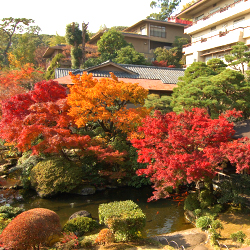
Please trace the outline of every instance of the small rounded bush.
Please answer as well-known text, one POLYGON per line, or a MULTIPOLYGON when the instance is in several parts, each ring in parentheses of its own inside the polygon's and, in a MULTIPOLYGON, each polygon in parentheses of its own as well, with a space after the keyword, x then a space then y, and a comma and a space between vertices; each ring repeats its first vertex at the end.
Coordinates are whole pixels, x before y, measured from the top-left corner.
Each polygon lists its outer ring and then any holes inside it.
POLYGON ((34 248, 40 244, 45 243, 48 238, 54 235, 58 235, 61 231, 61 227, 59 217, 56 213, 48 209, 40 208, 36 208, 24 212, 20 214, 12 220, 4 230, 0 236, 0 242, 5 248, 9 249, 22 250, 34 248))
POLYGON ((35 188, 38 193, 40 197, 44 197, 54 195, 58 193, 63 193, 63 192, 67 193, 79 186, 82 180, 82 171, 81 167, 70 161, 64 158, 50 158, 38 163, 31 171, 30 177, 31 179, 31 186, 35 188))
POLYGON ((81 217, 79 216, 75 218, 67 221, 63 228, 63 231, 66 232, 73 232, 77 234, 77 236, 82 236, 84 233, 93 231, 94 229, 98 228, 99 224, 94 220, 90 218, 86 217, 81 217))
POLYGON ((199 228, 203 229, 204 230, 209 229, 207 228, 211 225, 212 221, 210 217, 206 216, 203 216, 201 217, 196 220, 196 227, 199 228))

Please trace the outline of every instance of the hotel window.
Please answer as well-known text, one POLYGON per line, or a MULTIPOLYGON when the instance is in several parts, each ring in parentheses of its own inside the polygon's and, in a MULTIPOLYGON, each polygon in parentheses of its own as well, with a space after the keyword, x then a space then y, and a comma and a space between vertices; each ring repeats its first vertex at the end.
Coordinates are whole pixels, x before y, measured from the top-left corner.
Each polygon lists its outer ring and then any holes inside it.
POLYGON ((244 26, 245 18, 246 17, 243 17, 238 19, 233 21, 233 27, 236 28, 243 27, 244 26))
POLYGON ((218 11, 219 9, 220 11, 220 7, 219 6, 215 8, 210 11, 209 14, 212 14, 218 11))
POLYGON ((161 26, 159 26, 151 25, 150 28, 150 36, 152 36, 166 38, 166 28, 161 26))
POLYGON ((142 26, 144 27, 140 27, 140 34, 143 35, 147 35, 146 32, 146 26, 142 26))
POLYGON ((197 17, 195 17, 195 21, 197 21, 203 18, 204 16, 204 14, 201 15, 197 17))

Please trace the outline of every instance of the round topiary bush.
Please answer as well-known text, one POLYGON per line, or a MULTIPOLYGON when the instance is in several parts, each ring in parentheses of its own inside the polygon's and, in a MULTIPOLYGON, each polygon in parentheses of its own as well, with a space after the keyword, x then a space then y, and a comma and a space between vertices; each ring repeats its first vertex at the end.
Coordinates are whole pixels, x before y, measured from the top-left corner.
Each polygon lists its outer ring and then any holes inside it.
POLYGON ((97 222, 91 218, 85 217, 81 217, 79 216, 75 218, 67 221, 63 228, 63 231, 66 232, 74 232, 78 236, 82 236, 84 233, 93 231, 94 229, 98 228, 99 225, 98 222, 97 222))
POLYGON ((0 236, 0 243, 7 249, 13 249, 17 250, 32 249, 32 248, 36 249, 35 247, 46 242, 51 236, 60 234, 61 230, 60 220, 58 215, 54 212, 48 209, 40 208, 36 208, 24 212, 20 214, 12 220, 4 230, 0 236))
POLYGON ((31 185, 36 190, 40 197, 44 197, 54 195, 58 193, 63 193, 63 192, 67 193, 69 192, 81 184, 83 174, 81 167, 74 163, 64 158, 50 158, 38 163, 31 171, 30 175, 31 185))

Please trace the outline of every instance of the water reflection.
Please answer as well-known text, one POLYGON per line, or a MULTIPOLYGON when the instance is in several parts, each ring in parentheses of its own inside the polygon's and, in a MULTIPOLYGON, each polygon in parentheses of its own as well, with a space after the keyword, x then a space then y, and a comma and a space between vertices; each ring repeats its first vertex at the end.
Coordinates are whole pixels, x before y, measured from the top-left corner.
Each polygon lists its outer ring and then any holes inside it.
POLYGON ((108 189, 104 191, 98 191, 96 194, 88 196, 84 196, 68 194, 61 195, 51 199, 42 199, 36 196, 27 197, 22 201, 16 201, 12 206, 19 206, 25 208, 26 210, 39 207, 51 209, 59 215, 62 225, 64 224, 73 213, 82 210, 86 210, 92 214, 92 217, 98 219, 98 208, 99 204, 115 201, 132 200, 137 203, 146 215, 147 221, 145 231, 146 236, 151 236, 192 228, 192 225, 185 220, 183 213, 183 203, 181 203, 166 199, 148 203, 147 200, 151 195, 152 191, 151 187, 146 187, 139 189, 123 187, 125 188, 113 189, 108 189))

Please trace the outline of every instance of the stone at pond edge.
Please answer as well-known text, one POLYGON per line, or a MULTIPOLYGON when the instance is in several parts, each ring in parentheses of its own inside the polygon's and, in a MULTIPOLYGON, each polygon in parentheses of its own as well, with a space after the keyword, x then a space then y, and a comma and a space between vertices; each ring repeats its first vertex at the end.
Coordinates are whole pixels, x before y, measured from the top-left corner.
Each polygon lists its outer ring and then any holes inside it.
POLYGON ((79 216, 80 217, 85 217, 92 218, 92 216, 89 212, 85 210, 81 210, 81 211, 76 212, 69 217, 69 220, 71 220, 79 216))
POLYGON ((72 191, 71 193, 77 194, 80 195, 85 195, 83 196, 87 195, 91 195, 95 193, 96 192, 96 188, 92 186, 85 186, 87 187, 82 187, 72 191))

